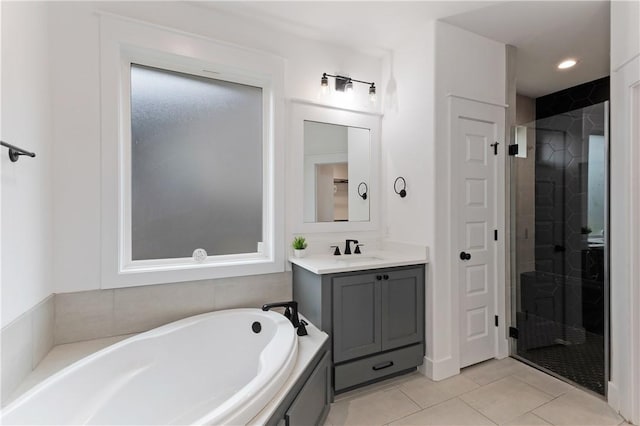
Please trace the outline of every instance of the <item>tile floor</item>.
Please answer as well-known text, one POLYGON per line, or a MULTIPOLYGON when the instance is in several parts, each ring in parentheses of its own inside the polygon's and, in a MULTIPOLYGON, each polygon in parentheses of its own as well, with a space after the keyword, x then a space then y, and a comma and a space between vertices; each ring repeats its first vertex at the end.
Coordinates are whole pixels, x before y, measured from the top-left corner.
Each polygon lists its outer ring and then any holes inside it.
POLYGON ((354 425, 572 425, 578 426, 597 425, 615 425, 624 424, 624 420, 611 409, 602 399, 574 387, 511 358, 492 360, 464 369, 460 375, 436 383, 416 372, 339 395, 331 407, 325 426, 354 425))

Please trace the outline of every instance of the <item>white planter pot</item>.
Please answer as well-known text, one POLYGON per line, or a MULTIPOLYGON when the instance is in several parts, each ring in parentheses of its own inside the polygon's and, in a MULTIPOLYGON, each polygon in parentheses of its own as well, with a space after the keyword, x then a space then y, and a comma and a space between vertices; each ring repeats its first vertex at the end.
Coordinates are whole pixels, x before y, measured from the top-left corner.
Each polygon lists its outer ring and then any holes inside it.
POLYGON ((299 249, 294 249, 294 256, 297 258, 301 258, 305 257, 306 253, 304 249, 298 250, 299 249))

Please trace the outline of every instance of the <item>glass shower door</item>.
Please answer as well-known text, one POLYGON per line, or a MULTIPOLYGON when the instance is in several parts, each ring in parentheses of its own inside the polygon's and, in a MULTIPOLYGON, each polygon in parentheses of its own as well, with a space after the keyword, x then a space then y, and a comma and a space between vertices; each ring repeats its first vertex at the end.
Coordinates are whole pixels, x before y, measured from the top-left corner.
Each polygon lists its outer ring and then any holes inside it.
POLYGON ((514 330, 509 331, 513 337, 512 355, 548 372, 603 395, 608 377, 608 309, 607 233, 608 197, 607 190, 608 174, 607 145, 608 103, 606 102, 530 122, 515 129, 520 153, 511 160, 512 186, 511 198, 513 247, 512 266, 512 303, 514 330))

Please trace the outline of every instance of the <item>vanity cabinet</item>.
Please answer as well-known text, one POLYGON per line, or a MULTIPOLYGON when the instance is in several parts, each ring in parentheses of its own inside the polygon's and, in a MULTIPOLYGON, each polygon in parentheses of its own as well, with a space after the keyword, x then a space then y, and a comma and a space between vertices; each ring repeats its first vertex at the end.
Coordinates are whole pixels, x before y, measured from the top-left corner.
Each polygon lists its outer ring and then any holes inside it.
POLYGON ((332 348, 332 362, 334 374, 334 389, 338 392, 416 367, 421 364, 424 354, 424 265, 417 265, 320 275, 315 274, 293 264, 293 298, 298 301, 300 312, 330 335, 332 348))

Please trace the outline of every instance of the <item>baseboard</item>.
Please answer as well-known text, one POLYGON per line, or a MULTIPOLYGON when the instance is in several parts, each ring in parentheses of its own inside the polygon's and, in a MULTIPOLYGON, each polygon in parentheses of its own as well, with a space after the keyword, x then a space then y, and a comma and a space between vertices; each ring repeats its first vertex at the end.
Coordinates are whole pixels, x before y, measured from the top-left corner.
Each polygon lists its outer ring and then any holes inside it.
POLYGON ((607 402, 616 412, 620 412, 620 405, 619 394, 617 386, 610 381, 609 380, 607 391, 607 402))
POLYGON ((460 370, 459 363, 451 357, 435 361, 425 356, 422 365, 418 367, 418 371, 430 379, 435 381, 439 381, 459 374, 460 370))

